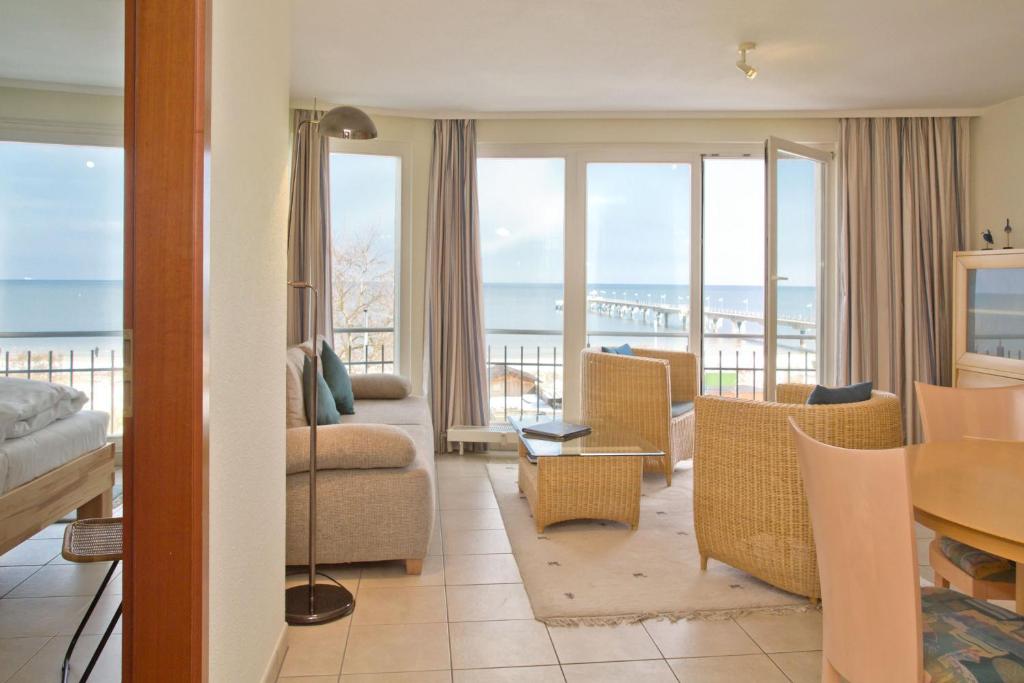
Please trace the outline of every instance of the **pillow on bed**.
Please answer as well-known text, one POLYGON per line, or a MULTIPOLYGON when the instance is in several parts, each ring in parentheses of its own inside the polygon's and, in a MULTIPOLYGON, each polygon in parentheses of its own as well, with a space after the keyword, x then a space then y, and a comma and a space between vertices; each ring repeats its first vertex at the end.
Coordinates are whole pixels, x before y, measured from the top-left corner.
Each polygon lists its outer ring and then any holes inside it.
POLYGON ((88 400, 87 395, 69 386, 53 383, 16 378, 0 377, 0 442, 8 438, 18 438, 39 430, 60 419, 65 418, 80 411, 88 400))

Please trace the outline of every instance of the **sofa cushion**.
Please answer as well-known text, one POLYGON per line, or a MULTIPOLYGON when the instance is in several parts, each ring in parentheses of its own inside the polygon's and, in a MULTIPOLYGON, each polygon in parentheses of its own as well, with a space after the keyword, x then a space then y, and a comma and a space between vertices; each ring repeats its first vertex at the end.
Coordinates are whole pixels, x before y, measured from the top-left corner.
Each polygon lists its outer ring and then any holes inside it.
POLYGON ((816 385, 807 400, 807 405, 832 404, 843 404, 867 401, 871 398, 873 382, 869 381, 842 387, 827 387, 816 385))
POLYGON ((351 385, 356 399, 385 399, 396 400, 406 398, 411 392, 411 384, 406 378, 392 374, 375 373, 355 375, 351 376, 351 385))
POLYGON ((321 360, 324 379, 329 387, 339 414, 354 414, 354 399, 352 383, 347 368, 328 343, 324 340, 321 345, 321 360))
POLYGON ((305 411, 307 419, 310 423, 315 408, 309 404, 312 397, 312 382, 317 381, 317 391, 315 413, 318 425, 326 425, 337 424, 341 419, 329 387, 320 371, 314 371, 313 365, 307 356, 303 364, 303 391, 305 411))
MULTIPOLYGON (((401 428, 389 425, 349 424, 336 424, 317 428, 317 470, 343 469, 403 468, 412 463, 416 455, 416 446, 411 436, 401 428)), ((286 442, 287 474, 309 471, 309 443, 310 431, 308 427, 287 430, 286 442)))
POLYGON ((425 398, 416 396, 410 396, 399 400, 377 399, 357 400, 355 406, 357 414, 341 416, 342 423, 387 424, 396 425, 431 425, 430 408, 425 398))
POLYGON ((304 361, 311 347, 308 342, 302 345, 295 345, 288 348, 286 352, 286 427, 308 426, 304 404, 305 396, 303 389, 303 380, 302 376, 304 361))

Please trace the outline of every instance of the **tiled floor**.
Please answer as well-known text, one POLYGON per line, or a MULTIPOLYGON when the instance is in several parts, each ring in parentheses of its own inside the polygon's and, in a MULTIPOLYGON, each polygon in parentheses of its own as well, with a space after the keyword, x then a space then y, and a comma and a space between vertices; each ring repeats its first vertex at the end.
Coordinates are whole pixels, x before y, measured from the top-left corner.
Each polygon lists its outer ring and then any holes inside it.
MULTIPOLYGON (((109 567, 110 563, 76 564, 65 562, 60 553, 65 524, 55 524, 0 557, 0 682, 31 683, 60 680, 60 670, 64 655, 71 638, 109 567)), ((72 680, 83 670, 121 599, 121 565, 77 644, 72 663, 72 680)), ((89 679, 96 683, 113 683, 120 681, 121 627, 120 621, 89 679)), ((120 470, 116 479, 120 483, 120 470)))
MULTIPOLYGON (((407 576, 400 562, 325 568, 357 595, 357 609, 351 617, 320 627, 291 627, 289 648, 279 680, 288 683, 443 683, 621 681, 640 676, 646 681, 758 681, 764 683, 819 680, 821 614, 811 613, 780 617, 751 617, 719 622, 652 622, 614 627, 549 628, 534 620, 481 457, 438 457, 439 520, 421 576, 407 576)), ((106 566, 67 564, 59 555, 63 527, 56 524, 0 558, 0 683, 56 680, 67 642, 104 574, 106 566)), ((120 575, 90 622, 74 662, 80 671, 120 598, 120 575)), ((119 681, 120 637, 113 637, 90 680, 101 683, 119 681)), ((930 533, 919 527, 922 560, 927 561, 926 544, 930 533)), ((922 576, 930 579, 930 569, 922 566, 922 576)), ((288 583, 301 582, 302 576, 292 576, 288 583)))
POLYGON ((777 617, 761 616, 722 621, 667 622, 657 621, 613 627, 550 628, 534 620, 485 469, 486 460, 477 456, 442 456, 438 457, 439 521, 422 577, 405 576, 399 563, 340 568, 334 571, 356 595, 356 613, 327 627, 293 627, 280 681, 288 683, 389 683, 393 682, 454 683, 579 682, 624 681, 635 678, 651 682, 799 682, 820 680, 821 614, 816 612, 777 617))

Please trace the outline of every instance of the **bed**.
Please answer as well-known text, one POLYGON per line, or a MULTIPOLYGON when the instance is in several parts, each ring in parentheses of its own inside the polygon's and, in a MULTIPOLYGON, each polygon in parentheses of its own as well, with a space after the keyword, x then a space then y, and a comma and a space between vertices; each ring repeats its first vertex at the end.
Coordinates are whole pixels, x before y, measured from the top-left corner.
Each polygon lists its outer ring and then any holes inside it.
POLYGON ((111 516, 112 512, 112 490, 114 483, 114 446, 105 441, 109 418, 104 412, 81 410, 25 435, 0 441, 0 555, 64 517, 70 510, 76 510, 78 518, 111 516))

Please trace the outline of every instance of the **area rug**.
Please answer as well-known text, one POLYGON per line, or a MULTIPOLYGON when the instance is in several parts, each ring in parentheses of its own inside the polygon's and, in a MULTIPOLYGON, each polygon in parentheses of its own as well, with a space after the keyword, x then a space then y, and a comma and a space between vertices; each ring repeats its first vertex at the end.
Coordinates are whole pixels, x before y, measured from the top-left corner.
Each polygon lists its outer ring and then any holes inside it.
POLYGON ((637 622, 652 618, 685 619, 724 619, 755 613, 787 613, 813 609, 807 598, 783 592, 741 571, 712 560, 706 572, 701 572, 692 519, 692 470, 679 469, 675 474, 672 487, 666 487, 663 478, 650 474, 645 477, 638 531, 614 522, 572 521, 550 525, 541 535, 536 532, 527 501, 518 494, 516 463, 489 464, 488 471, 517 564, 536 619, 550 625, 600 625, 637 622))

